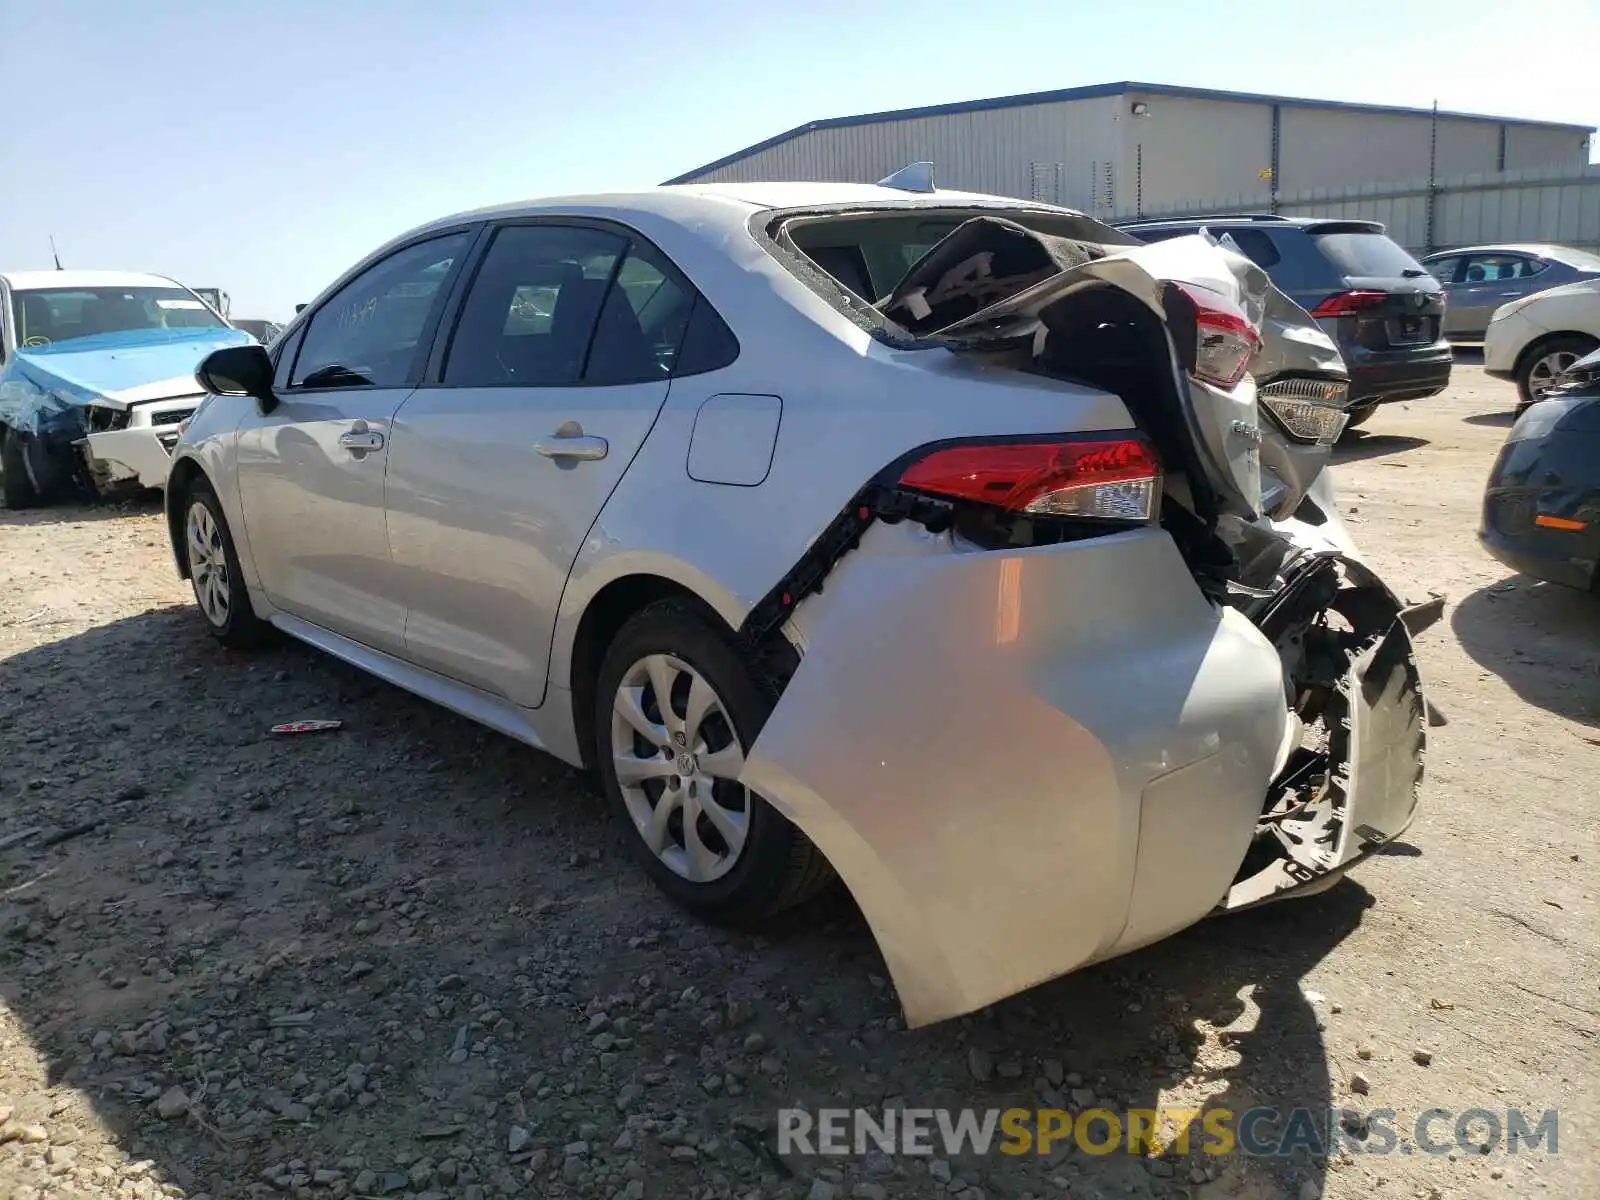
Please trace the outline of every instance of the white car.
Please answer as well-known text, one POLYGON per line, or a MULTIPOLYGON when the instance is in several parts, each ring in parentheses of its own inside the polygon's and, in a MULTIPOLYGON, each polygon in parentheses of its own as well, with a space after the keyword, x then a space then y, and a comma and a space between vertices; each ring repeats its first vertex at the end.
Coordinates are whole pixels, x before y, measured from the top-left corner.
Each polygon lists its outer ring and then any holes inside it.
POLYGON ((163 487, 180 424, 202 400, 193 370, 213 348, 252 343, 250 334, 234 329, 198 295, 169 278, 138 273, 86 270, 0 273, 0 483, 7 507, 20 508, 77 495, 104 495, 125 489, 163 487))
POLYGON ((1564 284, 1503 305, 1494 312, 1484 338, 1484 363, 1487 374, 1516 382, 1520 395, 1519 411, 1537 401, 1569 366, 1600 346, 1600 277, 1564 284))
POLYGON ((413 231, 370 255, 306 308, 272 346, 218 349, 199 368, 208 398, 178 443, 166 498, 174 556, 214 637, 244 647, 275 628, 573 764, 593 766, 643 868, 681 906, 721 921, 752 924, 813 894, 837 872, 870 922, 912 1025, 961 1014, 1089 962, 1132 950, 1214 913, 1321 890, 1406 827, 1418 804, 1424 709, 1410 637, 1438 608, 1408 612, 1349 545, 1322 468, 1343 426, 1347 371, 1331 340, 1249 260, 1196 236, 1146 246, 1079 213, 1012 200, 839 183, 664 188, 468 212, 413 231))

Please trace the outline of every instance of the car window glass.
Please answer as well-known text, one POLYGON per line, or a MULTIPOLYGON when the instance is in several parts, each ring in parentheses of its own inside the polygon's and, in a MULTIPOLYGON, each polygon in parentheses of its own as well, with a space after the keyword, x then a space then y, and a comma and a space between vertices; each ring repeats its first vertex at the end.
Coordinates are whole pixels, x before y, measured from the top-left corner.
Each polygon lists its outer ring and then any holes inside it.
POLYGON ((1222 238, 1231 239, 1240 252, 1264 269, 1272 268, 1281 260, 1281 256, 1269 233, 1259 229, 1238 227, 1214 230, 1222 238))
POLYGON ((1426 273, 1406 251, 1385 234, 1372 231, 1314 233, 1312 237, 1318 248, 1346 277, 1363 278, 1415 278, 1426 273))
POLYGON ((1124 231, 1145 243, 1150 244, 1196 233, 1199 229, 1191 228, 1166 228, 1162 229, 1131 229, 1124 231))
POLYGON ((674 368, 674 376, 687 376, 720 369, 735 361, 739 352, 738 342, 725 323, 703 296, 696 296, 674 368))
POLYGON ((693 297, 653 252, 609 231, 577 226, 533 225, 507 227, 498 231, 467 294, 445 363, 443 382, 461 386, 615 384, 666 378, 678 349, 693 297))
POLYGON ((619 384, 662 379, 672 373, 693 305, 694 294, 666 267, 655 251, 634 241, 617 274, 616 285, 607 296, 590 350, 583 381, 590 384, 619 384))
POLYGON ((1536 260, 1519 255, 1501 254, 1482 254, 1468 256, 1465 283, 1495 282, 1529 277, 1544 265, 1536 260))
POLYGON ((299 348, 305 336, 306 326, 302 324, 288 339, 273 347, 274 358, 274 374, 273 387, 278 388, 289 387, 289 382, 299 348))
POLYGON ((470 235, 462 232, 415 244, 392 254, 352 279, 317 310, 308 324, 291 377, 292 386, 397 386, 407 382, 423 331, 440 296, 440 288, 470 235))
POLYGON ((1431 260, 1422 264, 1432 275, 1442 283, 1450 283, 1454 281, 1456 273, 1460 260, 1457 256, 1441 259, 1431 260))

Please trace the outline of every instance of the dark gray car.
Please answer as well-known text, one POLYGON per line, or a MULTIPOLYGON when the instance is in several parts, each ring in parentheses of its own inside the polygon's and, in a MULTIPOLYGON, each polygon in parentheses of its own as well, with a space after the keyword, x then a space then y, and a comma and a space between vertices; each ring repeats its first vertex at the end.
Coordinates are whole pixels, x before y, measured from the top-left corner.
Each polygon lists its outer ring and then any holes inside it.
POLYGON ((1583 250, 1550 244, 1519 244, 1465 247, 1436 253, 1419 260, 1445 287, 1448 300, 1444 328, 1446 336, 1453 341, 1482 341, 1494 311, 1504 304, 1562 284, 1600 276, 1600 256, 1583 250))
POLYGON ((1261 266, 1279 288, 1310 312, 1337 344, 1350 372, 1349 427, 1360 425, 1382 403, 1432 396, 1448 386, 1453 355, 1442 330, 1446 304, 1442 285, 1386 234, 1382 223, 1358 220, 1294 218, 1271 214, 1231 215, 1118 223, 1119 229, 1147 243, 1201 232, 1234 247, 1261 266))

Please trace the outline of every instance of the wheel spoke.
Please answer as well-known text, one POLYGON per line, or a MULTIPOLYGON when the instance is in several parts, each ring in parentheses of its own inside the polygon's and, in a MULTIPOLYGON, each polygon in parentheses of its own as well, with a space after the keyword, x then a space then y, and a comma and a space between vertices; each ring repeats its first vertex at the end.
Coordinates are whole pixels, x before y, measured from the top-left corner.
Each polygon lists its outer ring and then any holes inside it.
POLYGON ((669 823, 672 813, 682 805, 684 797, 682 792, 668 789, 661 797, 655 806, 646 828, 641 831, 650 850, 659 856, 667 849, 669 836, 669 823))
POLYGON ((737 854, 746 839, 748 813, 730 810, 719 804, 713 794, 700 801, 700 807, 726 842, 730 854, 737 854))
POLYGON ((672 708, 672 690, 678 672, 663 655, 652 655, 647 661, 647 669, 658 708, 665 726, 671 735, 682 732, 682 723, 672 708))
POLYGON ((614 755, 614 762, 619 784, 624 787, 636 787, 645 780, 663 778, 672 774, 675 768, 672 760, 653 757, 646 758, 619 753, 614 755))
POLYGON ((710 713, 722 711, 714 689, 699 675, 694 673, 687 701, 684 728, 686 746, 692 750, 698 745, 701 724, 710 713))
POLYGON ((697 826, 699 814, 704 810, 697 797, 691 795, 684 798, 683 841, 691 880, 700 881, 714 878, 720 857, 701 840, 697 826))
POLYGON ((670 736, 665 726, 651 721, 642 706, 643 687, 624 687, 619 690, 614 702, 614 711, 636 732, 654 745, 665 748, 670 743, 670 736))
POLYGON ((731 741, 727 746, 714 752, 703 753, 698 756, 700 770, 705 774, 721 779, 736 780, 742 771, 745 760, 744 755, 737 741, 731 741))

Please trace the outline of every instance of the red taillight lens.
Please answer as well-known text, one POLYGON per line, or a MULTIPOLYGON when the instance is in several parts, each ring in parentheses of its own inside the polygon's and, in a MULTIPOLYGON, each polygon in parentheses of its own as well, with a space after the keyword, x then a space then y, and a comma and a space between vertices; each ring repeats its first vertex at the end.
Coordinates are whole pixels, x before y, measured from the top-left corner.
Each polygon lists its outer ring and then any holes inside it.
POLYGON ((1106 439, 967 444, 937 449, 907 468, 900 479, 905 487, 945 497, 993 505, 1019 513, 1077 519, 1148 521, 1153 517, 1160 492, 1160 464, 1152 448, 1137 436, 1106 439))
POLYGON ((1382 303, 1386 297, 1386 292, 1356 289, 1339 292, 1328 297, 1313 310, 1311 316, 1318 318, 1329 318, 1354 316, 1371 309, 1382 303))
POLYGON ((1220 295, 1193 284, 1175 283, 1176 287, 1195 304, 1197 328, 1196 362, 1193 373, 1198 378, 1230 390, 1240 382, 1261 343, 1259 333, 1242 312, 1220 295))

